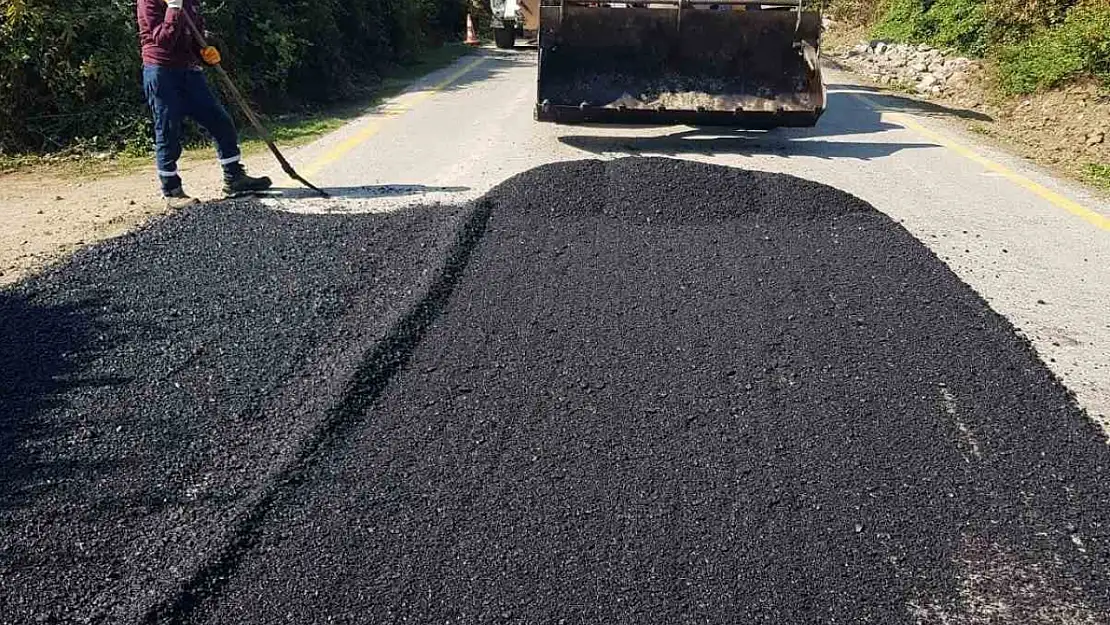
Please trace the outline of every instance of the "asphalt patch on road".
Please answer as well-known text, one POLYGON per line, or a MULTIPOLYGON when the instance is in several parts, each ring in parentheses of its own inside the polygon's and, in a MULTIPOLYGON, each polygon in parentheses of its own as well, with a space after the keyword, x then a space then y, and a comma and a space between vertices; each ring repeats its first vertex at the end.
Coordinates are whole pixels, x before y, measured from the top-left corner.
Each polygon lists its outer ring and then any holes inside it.
POLYGON ((307 217, 270 213, 250 203, 198 208, 82 254, 65 266, 3 293, 0 404, 0 622, 380 623, 801 623, 1104 624, 1110 611, 1110 453, 1100 432, 1013 329, 906 231, 856 197, 797 178, 660 159, 554 164, 517 176, 466 208, 425 207, 381 215, 307 217))
POLYGON ((225 569, 159 615, 166 620, 201 623, 323 622, 348 623, 808 623, 1101 624, 1110 622, 1110 452, 1100 432, 1012 327, 906 231, 866 203, 834 189, 797 178, 660 159, 560 163, 527 172, 497 187, 476 205, 490 214, 483 235, 427 323, 418 327, 388 384, 366 389, 367 406, 258 524, 255 540, 227 557, 225 569))
POLYGON ((82 251, 65 264, 0 294, 0 463, 0 623, 63 622, 126 623, 143 621, 159 608, 188 598, 192 585, 221 567, 226 555, 250 543, 253 528, 359 404, 367 361, 381 346, 398 346, 395 335, 441 277, 473 215, 464 209, 438 206, 376 215, 304 217, 272 212, 245 201, 199 207, 160 221, 134 234, 82 251))

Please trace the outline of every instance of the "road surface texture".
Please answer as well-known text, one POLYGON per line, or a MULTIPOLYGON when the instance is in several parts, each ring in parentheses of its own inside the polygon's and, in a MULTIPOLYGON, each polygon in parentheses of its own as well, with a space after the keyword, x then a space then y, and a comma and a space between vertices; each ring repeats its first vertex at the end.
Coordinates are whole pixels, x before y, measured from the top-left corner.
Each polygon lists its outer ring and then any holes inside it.
POLYGON ((301 212, 384 210, 416 201, 456 201, 477 197, 510 176, 546 163, 576 159, 658 155, 789 174, 827 184, 862 198, 906 227, 1030 339, 1052 369, 1061 376, 1110 435, 1110 315, 1110 203, 984 144, 981 137, 965 135, 936 117, 940 112, 972 119, 980 113, 947 110, 851 84, 849 75, 827 71, 829 110, 815 129, 781 129, 771 133, 692 129, 683 127, 629 128, 557 126, 532 121, 535 92, 535 50, 509 52, 485 51, 429 78, 410 93, 387 103, 373 114, 326 139, 294 153, 294 160, 319 184, 332 187, 340 198, 333 202, 299 199, 278 204, 279 208, 301 212), (1097 226, 1022 186, 1027 180, 1070 199, 1103 218, 1097 226), (991 168, 939 143, 937 133, 951 138, 1002 168, 991 168))
POLYGON ((6 373, 0 396, 0 622, 133 623, 365 622, 1110 623, 1110 454, 1097 417, 1110 403, 1106 309, 1110 250, 1100 201, 983 148, 995 167, 973 160, 935 135, 935 122, 904 111, 888 122, 876 109, 910 104, 834 89, 833 110, 816 130, 704 135, 681 129, 556 128, 531 123, 532 51, 473 56, 295 157, 304 171, 339 197, 202 206, 73 257, 72 262, 0 294, 0 366, 6 373), (679 156, 682 160, 616 159, 623 154, 679 156))
POLYGON ((151 603, 176 590, 180 579, 225 551, 229 540, 283 481, 294 479, 299 466, 327 434, 366 355, 386 346, 402 311, 411 310, 440 273, 461 223, 457 208, 369 216, 305 218, 231 204, 188 212, 143 231, 78 254, 68 266, 0 294, 0 368, 6 377, 0 389, 0 555, 0 623, 32 622, 34 618, 113 623, 136 622, 151 603))
POLYGON ((128 238, 93 250, 11 294, 4 317, 23 339, 6 350, 6 369, 21 372, 5 403, 15 411, 4 494, 5 614, 44 621, 89 618, 95 622, 640 622, 1105 623, 1110 607, 1110 447, 1022 338, 923 246, 883 214, 845 193, 791 177, 656 159, 555 164, 515 177, 463 211, 433 207, 359 216, 293 216, 240 205, 196 209, 128 238), (651 179, 682 179, 683 185, 649 185, 651 179))
POLYGON ((212 576, 191 616, 196 623, 298 622, 745 623, 1105 623, 1110 610, 1110 448, 1014 330, 903 229, 859 200, 823 186, 787 177, 669 161, 640 159, 555 165, 524 174, 495 189, 476 210, 491 211, 488 227, 448 299, 397 375, 298 491, 257 532, 253 543, 212 576), (684 185, 648 185, 650 179, 683 179, 684 185))

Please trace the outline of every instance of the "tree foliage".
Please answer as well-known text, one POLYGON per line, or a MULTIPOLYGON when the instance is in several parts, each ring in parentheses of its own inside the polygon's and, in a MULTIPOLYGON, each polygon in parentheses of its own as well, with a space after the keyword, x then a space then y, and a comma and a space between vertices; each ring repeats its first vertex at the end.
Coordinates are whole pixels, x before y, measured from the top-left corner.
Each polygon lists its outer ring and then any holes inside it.
POLYGON ((1105 85, 1110 89, 1110 5, 1082 4, 1068 11, 1062 22, 1054 26, 1037 31, 1028 39, 1003 46, 998 54, 998 67, 999 85, 1006 93, 1023 94, 1057 86, 1067 80, 1078 76, 1093 75, 1100 77, 1105 85))
MULTIPOLYGON (((911 43, 925 43, 992 59, 997 69, 998 85, 1002 91, 1011 94, 1022 94, 1056 86, 1069 79, 1084 76, 1098 76, 1110 89, 1110 0, 881 0, 875 3, 873 35, 878 38, 911 43)), ((834 0, 834 8, 840 1, 848 4, 856 14, 870 14, 859 6, 864 0, 834 0)))
MULTIPOLYGON (((0 0, 0 152, 53 151, 78 145, 92 149, 114 148, 131 141, 145 142, 149 121, 140 83, 141 70, 134 0, 0 0)), ((465 21, 465 1, 459 0, 209 0, 204 13, 224 53, 225 62, 240 84, 264 110, 277 110, 297 104, 335 100, 348 95, 353 86, 375 80, 385 68, 408 61, 428 47, 457 37, 465 21)))

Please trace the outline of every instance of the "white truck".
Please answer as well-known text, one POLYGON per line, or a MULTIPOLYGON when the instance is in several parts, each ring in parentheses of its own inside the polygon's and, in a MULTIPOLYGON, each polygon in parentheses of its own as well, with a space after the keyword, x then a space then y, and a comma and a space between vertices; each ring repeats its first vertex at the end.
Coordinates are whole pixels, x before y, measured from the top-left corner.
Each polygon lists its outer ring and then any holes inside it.
POLYGON ((509 49, 514 48, 517 35, 528 38, 534 38, 539 28, 539 10, 540 0, 491 0, 492 20, 492 26, 496 48, 509 49))

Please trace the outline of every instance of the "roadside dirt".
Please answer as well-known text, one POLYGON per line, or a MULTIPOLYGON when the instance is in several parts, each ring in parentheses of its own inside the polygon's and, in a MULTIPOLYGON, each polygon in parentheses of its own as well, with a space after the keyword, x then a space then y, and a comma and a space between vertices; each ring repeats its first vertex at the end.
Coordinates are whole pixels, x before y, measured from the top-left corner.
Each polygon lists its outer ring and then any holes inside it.
MULTIPOLYGON (((0 175, 0 286, 15 282, 88 244, 118 236, 133 229, 153 217, 166 212, 152 168, 112 172, 113 163, 106 163, 93 172, 79 172, 61 167, 47 171, 22 171, 0 175)), ((180 165, 188 192, 201 199, 212 199, 220 196, 220 171, 217 165, 206 160, 197 159, 191 161, 183 160, 180 165)))
POLYGON ((1089 180, 1089 167, 1093 165, 1110 166, 1110 95, 1103 93, 1094 81, 1084 81, 1065 88, 999 104, 995 109, 995 121, 978 123, 971 126, 973 131, 1000 139, 1019 148, 1022 155, 1053 166, 1079 178, 1089 180))
POLYGON ((1001 95, 992 87, 989 63, 982 71, 970 73, 967 80, 951 86, 942 94, 924 94, 902 85, 882 85, 871 76, 859 72, 841 60, 848 50, 868 38, 865 29, 835 25, 828 32, 825 43, 825 52, 840 68, 865 78, 870 85, 952 109, 958 113, 950 116, 971 132, 994 140, 1004 149, 1052 169, 1066 176, 1110 191, 1110 96, 1094 80, 1078 81, 1059 89, 1018 98, 1009 98, 1001 95), (1102 170, 1102 176, 1095 174, 1094 170, 1102 170), (974 113, 963 116, 959 112, 974 113))

